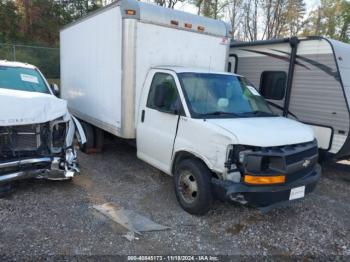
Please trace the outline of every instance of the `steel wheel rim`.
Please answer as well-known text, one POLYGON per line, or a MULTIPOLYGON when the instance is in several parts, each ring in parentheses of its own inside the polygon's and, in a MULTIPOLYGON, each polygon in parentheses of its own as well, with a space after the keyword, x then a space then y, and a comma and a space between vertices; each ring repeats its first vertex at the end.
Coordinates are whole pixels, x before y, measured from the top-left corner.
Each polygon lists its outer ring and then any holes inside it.
POLYGON ((182 198, 185 202, 190 204, 194 202, 197 199, 198 195, 198 185, 196 180, 194 176, 191 172, 186 170, 187 171, 182 171, 180 174, 178 185, 179 187, 179 191, 182 198))

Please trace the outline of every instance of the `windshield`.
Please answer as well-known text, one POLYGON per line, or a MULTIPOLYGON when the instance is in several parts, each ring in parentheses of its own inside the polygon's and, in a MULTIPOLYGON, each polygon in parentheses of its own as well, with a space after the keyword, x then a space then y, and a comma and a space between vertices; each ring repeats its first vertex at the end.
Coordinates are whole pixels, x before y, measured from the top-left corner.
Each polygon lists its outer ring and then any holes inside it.
POLYGON ((191 112, 193 117, 238 117, 274 116, 266 101, 264 100, 256 90, 245 78, 232 75, 215 74, 205 73, 179 73, 178 75, 182 86, 191 112))
POLYGON ((37 70, 33 69, 16 67, 0 66, 0 88, 16 90, 25 91, 37 92, 44 93, 50 93, 43 79, 37 70))

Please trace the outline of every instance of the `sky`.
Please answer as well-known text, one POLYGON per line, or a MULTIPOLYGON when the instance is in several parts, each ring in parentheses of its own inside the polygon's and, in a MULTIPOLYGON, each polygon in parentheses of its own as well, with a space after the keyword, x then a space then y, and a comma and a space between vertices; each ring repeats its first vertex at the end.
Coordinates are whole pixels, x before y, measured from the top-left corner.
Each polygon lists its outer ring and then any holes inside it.
POLYGON ((305 0, 306 6, 308 10, 309 11, 313 9, 319 5, 320 1, 321 0, 305 0))

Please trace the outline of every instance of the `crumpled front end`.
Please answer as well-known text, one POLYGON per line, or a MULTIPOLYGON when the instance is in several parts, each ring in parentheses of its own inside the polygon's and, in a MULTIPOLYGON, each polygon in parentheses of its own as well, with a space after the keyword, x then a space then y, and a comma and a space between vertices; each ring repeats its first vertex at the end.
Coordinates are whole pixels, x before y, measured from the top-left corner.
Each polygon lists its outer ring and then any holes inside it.
POLYGON ((316 185, 320 178, 321 172, 321 167, 317 164, 318 156, 318 149, 316 140, 311 142, 284 146, 266 148, 239 146, 232 146, 228 153, 228 158, 226 164, 227 171, 222 179, 217 179, 213 178, 213 190, 220 198, 232 200, 244 204, 249 204, 259 207, 263 210, 268 210, 277 206, 284 205, 297 199, 303 198, 314 190, 316 185))
POLYGON ((55 120, 44 123, 34 124, 0 126, 0 184, 2 184, 13 181, 32 177, 54 179, 68 179, 73 177, 79 173, 79 169, 76 152, 73 145, 74 137, 78 138, 79 143, 85 143, 86 139, 79 122, 68 113, 63 116, 55 120))

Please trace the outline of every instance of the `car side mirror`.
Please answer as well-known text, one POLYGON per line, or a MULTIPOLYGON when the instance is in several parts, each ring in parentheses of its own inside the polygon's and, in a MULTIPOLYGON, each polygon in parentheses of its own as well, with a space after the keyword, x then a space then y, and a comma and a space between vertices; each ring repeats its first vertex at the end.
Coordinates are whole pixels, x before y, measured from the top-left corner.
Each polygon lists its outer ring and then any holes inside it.
POLYGON ((50 87, 52 91, 55 96, 59 97, 60 93, 60 90, 57 84, 53 83, 54 84, 50 84, 50 87))

